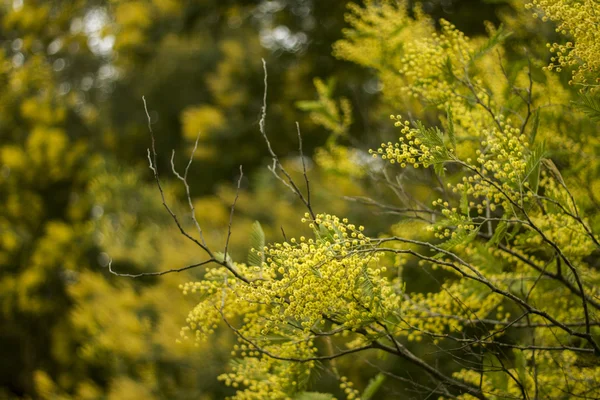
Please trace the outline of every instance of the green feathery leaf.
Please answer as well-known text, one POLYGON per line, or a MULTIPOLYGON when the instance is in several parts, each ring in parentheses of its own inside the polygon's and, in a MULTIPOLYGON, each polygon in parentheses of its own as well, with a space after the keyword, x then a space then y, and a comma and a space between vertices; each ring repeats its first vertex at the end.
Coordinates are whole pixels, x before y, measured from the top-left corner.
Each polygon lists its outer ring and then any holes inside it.
POLYGON ((478 49, 471 55, 470 63, 473 63, 487 54, 491 50, 499 44, 500 44, 513 34, 511 32, 507 32, 501 24, 497 31, 478 49))
POLYGON ((368 297, 373 298, 374 292, 375 287, 367 271, 367 265, 365 264, 362 268, 361 275, 360 273, 359 278, 364 278, 361 283, 357 278, 357 286, 362 290, 363 294, 368 297))
POLYGON ((580 102, 572 102, 575 108, 586 114, 591 121, 596 122, 600 122, 600 98, 591 96, 590 94, 580 94, 580 102))
MULTIPOLYGON (((439 245, 440 248, 448 251, 459 245, 463 245, 467 244, 471 242, 476 238, 479 231, 479 227, 477 227, 471 231, 464 230, 464 229, 456 231, 454 236, 439 245)), ((443 253, 438 253, 432 258, 440 258, 446 255, 443 253)))
POLYGON ((416 124, 417 129, 420 135, 419 136, 423 143, 428 146, 431 147, 439 146, 442 147, 444 146, 443 138, 442 134, 440 130, 436 128, 427 128, 419 121, 417 121, 416 124))
POLYGON ((536 110, 534 116, 533 127, 530 135, 529 142, 530 145, 533 145, 535 141, 539 127, 540 119, 540 114, 539 110, 536 110))
POLYGON ((469 214, 470 209, 468 197, 467 192, 466 190, 461 191, 460 209, 463 215, 471 216, 469 214))
POLYGON ((433 165, 434 171, 437 175, 441 177, 445 175, 445 170, 443 162, 435 162, 433 165))
POLYGON ((386 377, 383 373, 379 373, 373 378, 369 382, 367 386, 360 397, 361 400, 369 400, 373 398, 373 397, 381 387, 384 382, 386 377))
POLYGON ((331 394, 315 392, 301 392, 294 396, 294 400, 333 400, 335 399, 331 394))
POLYGON ((253 266, 262 266, 264 259, 265 235, 260 223, 256 221, 252 224, 252 229, 250 235, 250 242, 251 250, 248 255, 248 265, 253 266))
POLYGON ((495 246, 499 244, 503 239, 505 236, 507 231, 508 225, 506 221, 500 221, 496 227, 493 235, 487 243, 491 246, 495 246))
POLYGON ((444 64, 443 74, 446 76, 448 82, 450 83, 454 83, 457 79, 456 75, 454 73, 452 62, 450 58, 451 57, 446 57, 444 64))
POLYGON ((447 108, 447 133, 451 144, 453 149, 456 149, 456 138, 454 128, 452 109, 449 105, 447 108))
POLYGON ((529 182, 529 187, 533 192, 537 194, 539 183, 541 161, 546 154, 543 141, 536 147, 532 150, 527 162, 524 173, 523 182, 529 182))
POLYGON ((306 101, 297 101, 295 104, 297 108, 303 111, 324 111, 325 108, 321 101, 314 101, 308 100, 306 101))
POLYGON ((231 257, 229 254, 229 252, 226 256, 223 252, 214 252, 214 257, 217 261, 222 262, 224 261, 229 262, 233 262, 231 257))

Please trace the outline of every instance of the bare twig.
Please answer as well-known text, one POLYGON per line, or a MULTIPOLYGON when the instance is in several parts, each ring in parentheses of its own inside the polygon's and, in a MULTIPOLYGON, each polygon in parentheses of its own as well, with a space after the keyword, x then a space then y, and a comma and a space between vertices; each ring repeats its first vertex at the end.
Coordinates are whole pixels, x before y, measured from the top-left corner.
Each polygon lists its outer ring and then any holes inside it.
MULTIPOLYGON (((266 60, 262 59, 264 74, 264 84, 263 105, 261 109, 261 117, 259 121, 259 129, 267 145, 268 150, 273 160, 273 165, 269 169, 276 177, 279 180, 294 193, 296 194, 307 208, 313 220, 316 219, 316 215, 313 210, 310 201, 310 195, 308 179, 305 167, 304 170, 304 176, 307 186, 308 193, 306 197, 298 187, 295 182, 284 167, 272 147, 267 135, 265 126, 266 122, 267 99, 268 85, 268 76, 266 64, 266 60), (278 170, 282 173, 285 179, 279 175, 278 170)), ((300 140, 300 148, 302 152, 302 144, 300 140)), ((300 136, 300 132, 298 128, 298 133, 300 136)))
POLYGON ((160 193, 163 205, 171 216, 182 234, 201 248, 212 258, 212 254, 206 245, 202 243, 187 233, 188 232, 184 229, 175 213, 172 210, 166 201, 165 194, 160 180, 157 162, 157 155, 155 141, 155 137, 151 125, 151 119, 144 96, 142 98, 148 122, 148 126, 151 137, 151 149, 147 150, 148 155, 149 167, 152 171, 154 175, 154 178, 160 193))
POLYGON ((306 194, 307 205, 310 209, 311 203, 311 199, 310 184, 307 172, 305 158, 303 152, 302 137, 299 124, 296 120, 296 124, 299 144, 299 152, 302 163, 304 180, 305 180, 306 190, 307 196, 306 194))
POLYGON ((239 191, 241 186, 241 182, 243 177, 243 170, 241 164, 239 168, 240 172, 240 175, 237 183, 237 187, 235 197, 231 207, 230 217, 228 227, 227 235, 224 252, 224 257, 227 261, 227 254, 230 239, 232 230, 232 225, 235 208, 239 195, 239 191))
POLYGON ((173 174, 180 180, 183 182, 186 191, 186 195, 191 214, 191 218, 195 226, 200 238, 201 242, 206 245, 202 230, 197 220, 195 212, 195 207, 192 200, 190 191, 190 187, 187 181, 188 172, 191 165, 193 161, 193 158, 197 149, 200 136, 200 131, 196 138, 196 140, 188 162, 185 169, 183 177, 176 170, 174 163, 175 150, 172 151, 171 160, 171 166, 173 174))
POLYGON ((313 361, 323 361, 332 360, 346 355, 364 351, 375 347, 371 344, 338 352, 331 355, 300 358, 294 357, 285 357, 277 355, 263 348, 252 340, 244 335, 241 331, 233 326, 226 318, 222 310, 220 310, 221 315, 223 320, 230 329, 243 341, 247 343, 260 353, 277 360, 297 362, 302 363, 313 361))
POLYGON ((201 266, 206 265, 215 261, 214 259, 210 259, 199 263, 188 265, 188 266, 176 269, 172 269, 158 272, 150 272, 134 274, 125 273, 121 273, 117 272, 112 269, 112 260, 109 261, 108 268, 111 273, 117 276, 122 277, 137 278, 151 276, 160 276, 165 275, 171 273, 175 273, 184 271, 195 268, 201 266))
MULTIPOLYGON (((149 168, 153 171, 154 178, 160 193, 163 205, 174 221, 179 230, 182 235, 194 243, 204 251, 208 256, 210 261, 220 265, 227 269, 237 278, 247 284, 251 281, 240 274, 232 263, 225 256, 223 260, 218 260, 207 245, 190 235, 181 224, 177 216, 166 201, 165 195, 159 175, 155 138, 151 125, 151 119, 144 96, 142 98, 148 122, 148 126, 151 137, 151 148, 147 150, 147 155, 149 163, 149 168)), ((191 164, 194 151, 184 173, 183 180, 186 184, 187 173, 191 164)), ((174 172, 178 177, 180 176, 173 167, 174 172)), ((188 201, 192 201, 188 193, 188 201)), ((172 164, 174 155, 172 153, 172 164)), ((230 233, 229 230, 228 237, 230 233)), ((237 201, 237 192, 236 199, 237 201)), ((239 181, 238 186, 239 189, 239 181)))

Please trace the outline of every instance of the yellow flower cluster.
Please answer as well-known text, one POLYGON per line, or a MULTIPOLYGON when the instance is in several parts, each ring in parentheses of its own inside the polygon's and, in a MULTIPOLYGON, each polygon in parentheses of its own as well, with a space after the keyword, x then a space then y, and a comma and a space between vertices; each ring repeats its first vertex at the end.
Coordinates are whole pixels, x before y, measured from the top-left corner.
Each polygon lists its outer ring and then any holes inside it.
POLYGON ((574 39, 563 44, 555 43, 546 45, 553 54, 551 61, 547 68, 558 72, 567 67, 573 68, 571 84, 589 85, 597 87, 600 83, 600 29, 600 5, 595 1, 589 0, 585 1, 571 0, 534 0, 530 3, 526 4, 526 8, 535 10, 534 17, 539 17, 544 21, 551 20, 557 24, 556 32, 574 39))
POLYGON ((527 139, 518 128, 514 127, 511 120, 500 117, 498 121, 498 126, 483 131, 482 150, 476 150, 477 157, 476 164, 469 159, 462 163, 471 172, 469 176, 462 176, 462 182, 455 185, 448 184, 454 193, 463 193, 476 199, 482 198, 481 203, 469 202, 469 207, 476 207, 478 214, 483 214, 484 210, 489 207, 490 211, 495 211, 497 207, 501 206, 506 210, 511 210, 511 202, 522 204, 531 201, 531 196, 526 192, 529 185, 528 179, 536 172, 528 163, 533 156, 530 150, 527 139))
MULTIPOLYGON (((292 399, 290 394, 305 390, 306 383, 310 377, 311 370, 316 366, 314 361, 303 363, 285 362, 263 355, 247 344, 235 345, 232 355, 244 357, 235 359, 231 372, 220 375, 218 379, 233 388, 237 389, 234 399, 239 400, 260 400, 264 399, 285 400, 292 399)), ((307 357, 314 354, 315 350, 310 342, 289 342, 277 346, 277 354, 282 356, 307 357)))
MULTIPOLYGON (((567 215, 562 208, 554 207, 552 202, 546 209, 545 213, 536 214, 531 216, 533 222, 544 234, 549 239, 560 247, 562 252, 572 260, 580 260, 590 255, 595 247, 591 237, 586 232, 582 224, 572 217, 577 211, 573 209, 573 205, 565 188, 558 182, 556 178, 543 171, 540 184, 544 191, 544 196, 553 200, 557 204, 561 204, 572 215, 567 215)), ((541 247, 546 245, 541 236, 533 232, 527 232, 519 236, 518 243, 523 246, 541 247)), ((582 222, 589 226, 589 221, 583 217, 582 222)), ((584 268, 583 264, 579 268, 584 268)))
MULTIPOLYGON (((479 319, 487 318, 488 314, 495 310, 501 302, 501 297, 483 290, 471 281, 464 279, 449 282, 442 285, 442 289, 438 292, 420 293, 411 293, 410 300, 405 303, 402 312, 402 320, 396 327, 396 334, 406 336, 409 340, 420 341, 429 334, 440 335, 447 333, 457 334, 465 329, 465 321, 471 321, 472 325, 479 319)), ((501 319, 508 319, 509 315, 502 314, 501 319)))
POLYGON ((440 23, 442 29, 440 33, 433 33, 430 37, 414 40, 406 43, 402 60, 402 65, 399 72, 406 78, 408 85, 402 88, 402 91, 415 97, 425 98, 428 102, 437 102, 444 109, 444 105, 453 94, 452 84, 445 79, 441 79, 448 68, 454 73, 461 75, 460 68, 467 64, 473 49, 469 39, 451 23, 441 18, 440 23))
MULTIPOLYGON (((331 336, 348 350, 367 345, 385 329, 400 340, 448 344, 452 339, 476 347, 498 346, 499 336, 531 322, 536 346, 574 345, 570 332, 547 328, 549 319, 533 313, 515 320, 523 311, 516 305, 516 296, 560 321, 577 327, 585 317, 580 300, 570 286, 575 276, 547 242, 552 241, 575 267, 591 300, 600 297, 600 276, 587 260, 594 245, 583 223, 593 227, 598 222, 574 218, 573 200, 565 192, 562 179, 543 175, 547 164, 542 146, 533 147, 528 140, 542 137, 560 161, 560 152, 586 155, 570 162, 592 172, 589 141, 559 133, 578 119, 555 112, 546 103, 564 103, 570 94, 558 87, 559 77, 547 71, 540 77, 535 74, 536 59, 522 68, 497 61, 504 54, 497 31, 488 25, 489 38, 469 38, 442 19, 440 33, 434 34, 430 19, 418 13, 415 20, 400 6, 366 0, 366 8, 353 5, 348 20, 353 29, 346 32, 346 39, 336 45, 336 54, 376 69, 388 103, 397 104, 405 96, 409 115, 427 114, 431 108, 410 107, 419 100, 432 107, 445 129, 429 128, 396 115, 390 117, 401 132, 397 143, 384 143, 370 154, 401 167, 432 167, 441 174, 447 165, 446 190, 424 201, 434 200, 429 227, 397 226, 393 237, 376 241, 365 236, 363 228, 328 213, 303 218, 315 234, 253 250, 263 260, 262 265, 234 265, 251 283, 238 282, 227 269, 210 269, 204 281, 183 286, 183 291, 201 296, 201 303, 191 312, 183 337, 192 331, 199 340, 212 333, 223 316, 240 336, 232 352, 233 367, 219 378, 237 391, 235 399, 292 398, 303 390, 316 363, 287 361, 318 356, 323 335, 331 336), (404 272, 413 267, 443 268, 443 282, 432 291, 422 292, 418 284, 404 279, 404 272), (382 266, 389 260, 394 273, 382 266)), ((497 383, 494 372, 476 375, 466 370, 453 375, 495 396, 523 396, 517 385, 497 383)), ((565 375, 555 373, 553 361, 543 351, 536 354, 538 386, 565 389, 565 375)), ((334 143, 317 155, 318 164, 344 171, 353 162, 351 151, 334 143)), ((568 367, 568 380, 583 382, 587 373, 595 377, 599 369, 582 365, 583 358, 564 352, 560 364, 568 367)), ((557 62, 573 62, 577 46, 566 44, 570 52, 556 46, 557 62)), ((515 365, 531 365, 531 350, 516 351, 515 365)), ((349 399, 358 398, 358 391, 343 378, 340 387, 349 399)), ((341 136, 343 123, 329 128, 341 136)), ((525 376, 522 381, 530 392, 531 378, 525 376)), ((551 2, 534 0, 535 5, 544 8, 551 2)), ((511 364, 510 370, 516 377, 520 370, 511 364)), ((542 395, 561 396, 550 389, 542 395)), ((528 346, 528 339, 521 338, 518 343, 528 346)))
POLYGON ((383 275, 385 267, 376 266, 379 257, 369 239, 364 235, 362 226, 356 226, 329 214, 320 214, 312 221, 307 214, 304 219, 315 231, 316 239, 307 239, 303 237, 269 247, 265 249, 266 262, 263 267, 266 274, 275 279, 256 282, 254 291, 246 296, 247 301, 262 303, 274 303, 269 317, 270 323, 265 324, 263 334, 268 333, 271 328, 291 318, 295 320, 307 332, 317 326, 323 326, 329 318, 336 318, 336 323, 352 328, 357 328, 385 315, 390 308, 394 308, 399 300, 383 275))
POLYGON ((359 150, 337 144, 331 144, 324 147, 315 149, 314 160, 317 165, 327 171, 330 171, 339 174, 359 178, 363 177, 367 171, 361 160, 363 156, 359 150))
MULTIPOLYGON (((600 398, 600 392, 599 388, 591 383, 600 379, 600 368, 587 363, 586 369, 581 367, 580 358, 574 353, 570 351, 552 352, 542 352, 522 351, 514 352, 515 366, 507 369, 512 376, 517 376, 520 380, 504 379, 503 373, 491 373, 482 375, 474 370, 462 370, 452 375, 456 378, 477 385, 492 398, 523 398, 523 388, 538 388, 540 395, 547 399, 564 398, 600 398), (536 363, 536 375, 523 373, 524 367, 536 363), (555 372, 558 364, 560 368, 560 373, 555 372)), ((507 367, 502 365, 492 357, 487 357, 484 361, 484 368, 488 370, 500 370, 507 367)), ((465 400, 472 399, 471 395, 461 395, 456 398, 465 400)))
POLYGON ((589 85, 597 87, 600 83, 600 30, 600 5, 595 1, 589 0, 585 1, 571 0, 534 0, 530 3, 526 4, 526 8, 536 10, 533 17, 539 17, 544 21, 550 20, 557 23, 556 32, 571 37, 575 42, 569 41, 563 44, 555 43, 546 45, 554 53, 550 63, 547 68, 560 72, 562 68, 573 67, 571 84, 589 85))
MULTIPOLYGON (((447 162, 454 162, 463 165, 469 175, 462 177, 462 182, 455 185, 447 183, 454 193, 463 193, 476 199, 483 198, 482 203, 469 202, 468 207, 476 207, 479 214, 483 213, 484 209, 488 207, 493 211, 500 205, 510 209, 510 202, 527 202, 531 199, 527 194, 523 195, 529 185, 528 178, 533 172, 528 167, 528 161, 532 156, 526 136, 517 128, 513 126, 510 118, 498 117, 497 126, 483 130, 482 149, 476 150, 477 159, 475 163, 469 158, 463 161, 455 157, 451 149, 446 148, 440 135, 430 134, 427 138, 423 133, 423 129, 411 128, 409 121, 402 121, 401 116, 392 116, 396 126, 402 127, 402 136, 397 143, 382 143, 381 148, 376 151, 370 150, 374 157, 379 156, 393 164, 398 163, 402 168, 411 165, 416 168, 422 166, 426 168, 433 164, 447 162)), ((444 206, 442 213, 448 218, 453 215, 459 218, 456 208, 450 208, 441 199, 434 202, 434 206, 444 206)), ((443 237, 449 237, 449 231, 441 232, 443 237)), ((458 220, 456 222, 465 223, 458 220)))
POLYGON ((526 152, 529 145, 526 136, 521 133, 519 129, 513 126, 510 118, 505 121, 500 117, 498 123, 501 127, 501 130, 494 127, 491 131, 484 131, 484 137, 487 139, 481 145, 488 148, 488 154, 484 155, 480 150, 480 156, 477 160, 485 171, 492 173, 494 178, 500 181, 505 181, 510 184, 519 185, 522 181, 526 165, 526 152))
MULTIPOLYGON (((473 58, 477 50, 478 41, 473 41, 447 20, 440 19, 441 32, 432 34, 427 37, 413 39, 406 43, 401 61, 400 74, 404 79, 404 84, 398 89, 404 96, 408 95, 440 110, 452 109, 455 116, 455 124, 458 130, 464 130, 465 136, 479 136, 482 128, 491 117, 480 107, 473 107, 472 100, 467 100, 475 96, 490 107, 494 107, 495 101, 491 95, 490 86, 497 86, 493 78, 497 72, 497 66, 493 65, 489 70, 479 75, 473 58)), ((487 64, 484 68, 489 68, 487 64)))
MULTIPOLYGON (((368 150, 376 159, 379 155, 384 160, 388 160, 392 164, 397 163, 403 168, 411 164, 415 169, 421 165, 426 168, 432 163, 434 159, 431 148, 422 142, 421 138, 419 138, 418 130, 410 127, 410 121, 403 121, 400 115, 391 115, 390 118, 395 121, 395 127, 401 127, 401 135, 399 142, 394 144, 391 142, 381 144, 381 148, 376 151, 368 150)), ((436 151, 441 151, 442 147, 436 149, 436 151)))
MULTIPOLYGON (((441 213, 445 218, 442 223, 432 225, 427 228, 430 232, 434 232, 435 237, 440 239, 455 238, 458 232, 468 233, 475 230, 475 226, 472 222, 468 215, 461 212, 455 207, 451 207, 449 203, 440 199, 432 201, 432 206, 441 208, 441 213), (450 227, 454 227, 457 231, 451 232, 450 227)), ((474 202, 472 206, 476 206, 474 202)), ((478 204, 476 205, 480 206, 482 205, 478 204)))
MULTIPOLYGON (((181 329, 180 335, 182 339, 189 340, 189 333, 192 332, 196 341, 204 340, 213 333, 222 320, 221 311, 225 315, 233 316, 238 314, 231 308, 235 303, 235 297, 229 287, 235 287, 237 282, 232 279, 230 283, 226 279, 232 277, 227 269, 222 267, 208 270, 203 280, 198 282, 190 282, 179 286, 184 295, 192 294, 200 297, 201 301, 190 311, 186 320, 187 325, 181 329)), ((243 267, 242 264, 237 267, 243 267)))
MULTIPOLYGON (((433 21, 417 7, 413 9, 413 17, 409 16, 409 9, 405 1, 394 1, 386 0, 382 1, 366 0, 363 7, 353 3, 348 4, 349 12, 345 17, 345 21, 353 28, 344 30, 345 39, 334 43, 334 54, 338 57, 348 59, 365 66, 381 70, 381 61, 400 67, 399 60, 399 52, 393 50, 400 49, 409 41, 416 37, 426 37, 435 32, 433 21), (365 51, 366 47, 370 51, 365 51), (385 40, 381 40, 382 36, 385 40)), ((388 84, 394 82, 391 75, 384 78, 384 92, 388 84)), ((391 96, 395 85, 389 85, 391 96)))
MULTIPOLYGON (((314 339, 314 332, 336 330, 338 335, 366 328, 374 322, 383 320, 400 308, 400 298, 395 287, 385 278, 386 268, 379 265, 380 255, 375 244, 364 233, 364 227, 355 225, 344 219, 328 214, 318 214, 313 220, 307 212, 302 220, 314 230, 314 238, 301 237, 255 250, 265 260, 261 266, 235 265, 240 274, 249 278, 251 282, 245 283, 235 279, 229 270, 222 267, 209 269, 202 281, 188 283, 180 287, 184 293, 199 296, 201 301, 189 314, 186 327, 181 330, 182 339, 188 339, 191 333, 199 341, 213 333, 224 317, 230 326, 242 325, 237 329, 239 344, 232 350, 232 356, 237 358, 231 372, 222 375, 220 379, 231 387, 238 388, 235 399, 286 399, 305 388, 308 376, 315 362, 296 363, 270 357, 301 359, 313 357, 318 352, 314 339)), ((358 391, 348 382, 341 382, 348 399, 358 399, 358 391)), ((367 344, 357 342, 358 347, 367 344)))
POLYGON ((353 386, 353 382, 349 381, 346 377, 342 377, 341 376, 340 381, 341 379, 340 388, 343 389, 346 395, 348 400, 360 400, 359 396, 359 392, 353 386))

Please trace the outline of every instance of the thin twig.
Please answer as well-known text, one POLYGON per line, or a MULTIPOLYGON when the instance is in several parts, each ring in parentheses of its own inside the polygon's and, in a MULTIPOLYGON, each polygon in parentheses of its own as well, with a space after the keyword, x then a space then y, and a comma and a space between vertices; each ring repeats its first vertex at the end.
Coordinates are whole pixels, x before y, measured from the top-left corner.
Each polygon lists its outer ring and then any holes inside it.
POLYGON ((311 199, 310 184, 307 172, 305 158, 304 159, 303 148, 302 137, 299 124, 296 120, 296 124, 299 144, 299 151, 302 163, 303 170, 303 174, 305 182, 307 195, 306 196, 307 201, 307 205, 310 209, 311 203, 311 199))
MULTIPOLYGON (((160 193, 163 205, 174 221, 181 234, 201 248, 208 256, 211 261, 224 267, 230 271, 236 278, 246 283, 250 283, 250 280, 240 274, 232 263, 225 256, 223 261, 218 260, 208 246, 192 236, 187 232, 180 222, 177 216, 172 210, 166 201, 164 191, 160 180, 157 161, 157 155, 155 141, 155 137, 151 125, 151 119, 144 96, 142 98, 148 122, 148 126, 151 137, 151 149, 146 150, 149 163, 149 168, 153 171, 154 178, 160 193)), ((188 169, 191 161, 190 161, 183 178, 186 179, 188 169)), ((236 194, 236 201, 237 199, 237 192, 236 194)), ((230 230, 228 234, 230 236, 230 230)))
POLYGON ((191 196, 190 187, 187 181, 188 172, 191 165, 193 161, 194 156, 197 149, 200 136, 200 131, 196 138, 196 140, 188 162, 185 169, 183 177, 176 170, 174 163, 175 150, 172 150, 171 161, 171 166, 173 174, 180 180, 183 182, 186 191, 186 195, 191 214, 191 218, 195 226, 200 238, 201 242, 206 245, 202 230, 197 220, 195 212, 195 207, 192 200, 191 196))
POLYGON ((201 266, 206 265, 215 261, 214 259, 210 259, 205 261, 180 268, 157 272, 148 272, 135 274, 121 273, 117 272, 112 269, 112 260, 110 260, 108 266, 109 272, 117 276, 122 277, 137 278, 149 276, 160 276, 165 275, 171 273, 176 273, 195 268, 201 266))
POLYGON ((227 261, 227 254, 231 233, 232 229, 232 225, 235 208, 239 195, 239 193, 243 176, 243 170, 241 164, 239 168, 240 171, 240 175, 237 183, 237 187, 235 197, 231 207, 230 217, 228 227, 227 237, 224 252, 224 257, 227 261))
MULTIPOLYGON (((268 76, 266 64, 266 60, 262 59, 264 74, 264 85, 263 104, 261 108, 261 116, 259 122, 259 128, 273 161, 273 165, 267 168, 275 175, 275 177, 279 180, 294 193, 296 194, 306 207, 313 220, 317 219, 312 207, 309 197, 307 198, 298 187, 295 182, 280 161, 273 149, 267 135, 265 126, 266 122, 267 101, 268 83, 268 76), (285 178, 284 180, 277 171, 281 171, 285 178)), ((308 179, 305 172, 305 179, 308 185, 308 179)), ((310 195, 309 191, 306 196, 310 195)))

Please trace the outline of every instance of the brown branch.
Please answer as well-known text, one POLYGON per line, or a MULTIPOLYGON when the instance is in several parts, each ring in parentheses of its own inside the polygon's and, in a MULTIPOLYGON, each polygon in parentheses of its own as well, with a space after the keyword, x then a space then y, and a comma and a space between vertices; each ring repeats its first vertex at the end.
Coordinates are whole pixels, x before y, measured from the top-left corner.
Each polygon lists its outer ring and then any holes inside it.
POLYGON ((121 273, 117 272, 112 269, 112 260, 109 261, 108 268, 111 273, 117 276, 122 277, 136 278, 150 276, 160 276, 165 275, 171 273, 176 273, 191 269, 211 263, 217 261, 214 259, 210 259, 199 263, 188 265, 188 266, 176 269, 172 269, 164 271, 156 272, 148 272, 136 274, 121 273))
MULTIPOLYGON (((467 273, 460 269, 457 265, 428 257, 411 250, 405 250, 382 248, 369 251, 381 251, 412 254, 424 260, 447 266, 454 269, 463 276, 483 284, 488 287, 491 291, 511 300, 533 314, 538 315, 546 319, 557 327, 570 334, 584 339, 590 343, 599 354, 600 348, 594 339, 591 334, 578 332, 553 317, 545 311, 538 309, 517 296, 496 286, 491 282, 472 266, 456 255, 427 242, 423 242, 395 237, 378 240, 380 243, 393 240, 404 242, 424 245, 455 258, 458 261, 476 274, 475 276, 467 273)), ((590 328, 589 316, 586 314, 586 331, 590 328)))
POLYGON ((224 252, 224 258, 226 262, 228 252, 227 254, 230 239, 232 230, 232 225, 235 208, 239 195, 239 193, 243 176, 243 170, 241 164, 239 168, 240 174, 237 184, 236 192, 234 200, 231 207, 230 217, 229 219, 227 235, 224 252))
POLYGON ((480 176, 482 180, 493 186, 497 190, 515 207, 521 211, 527 220, 528 224, 542 239, 546 243, 551 246, 570 269, 574 276, 579 290, 582 294, 581 296, 582 304, 586 322, 586 333, 584 334, 570 330, 570 334, 581 337, 589 341, 600 355, 600 347, 596 342, 591 333, 590 319, 587 301, 582 281, 577 270, 566 255, 562 251, 558 245, 547 237, 541 229, 533 222, 524 208, 518 203, 505 193, 503 189, 499 187, 497 183, 488 178, 475 168, 464 162, 457 159, 457 162, 480 176))
POLYGON ((221 315, 223 320, 230 329, 241 339, 252 346, 258 352, 270 358, 279 360, 303 363, 313 361, 323 361, 332 360, 346 355, 364 351, 365 350, 376 348, 372 344, 342 351, 331 355, 311 357, 302 358, 290 357, 285 357, 277 355, 261 347, 253 341, 241 333, 240 330, 231 325, 225 316, 222 310, 220 310, 221 315))
MULTIPOLYGON (((525 257, 519 253, 502 244, 498 244, 498 248, 502 251, 513 256, 529 266, 542 274, 558 281, 561 283, 574 294, 581 297, 582 295, 578 288, 568 281, 566 277, 561 274, 555 274, 544 270, 534 263, 529 260, 525 257)), ((589 304, 600 311, 600 302, 594 300, 590 295, 584 294, 589 304)))
POLYGON ((388 346, 376 341, 372 344, 374 348, 380 349, 398 356, 414 364, 427 372, 437 379, 447 384, 447 385, 463 391, 481 400, 486 400, 487 398, 482 391, 477 388, 468 385, 445 375, 442 372, 428 364, 424 361, 416 356, 393 338, 396 348, 388 346), (397 350, 398 347, 401 350, 397 350))
MULTIPOLYGON (((155 145, 155 137, 151 125, 151 119, 146 102, 145 97, 142 97, 144 108, 146 113, 151 140, 151 148, 147 150, 147 155, 149 163, 149 168, 153 171, 154 178, 160 193, 163 205, 174 221, 179 230, 182 235, 194 243, 206 253, 211 261, 224 267, 230 271, 236 278, 246 283, 250 283, 250 281, 239 273, 235 267, 228 261, 226 255, 223 261, 217 260, 214 254, 207 245, 199 241, 187 232, 180 222, 178 217, 172 210, 166 201, 164 191, 160 179, 158 170, 156 146, 155 145)), ((191 161, 189 161, 186 170, 186 175, 191 161)))
MULTIPOLYGON (((267 145, 268 150, 273 160, 273 165, 267 168, 275 175, 275 177, 279 180, 294 193, 295 193, 307 208, 313 220, 316 220, 316 215, 313 210, 310 201, 310 197, 306 198, 282 164, 273 149, 266 133, 265 125, 266 123, 267 99, 268 83, 268 76, 266 64, 266 60, 262 59, 264 74, 264 84, 263 105, 261 109, 261 116, 259 122, 259 129, 267 145), (279 175, 278 170, 284 175, 286 179, 284 179, 279 175)), ((305 181, 308 186, 308 179, 305 171, 305 181)), ((308 192, 306 196, 310 196, 310 192, 308 192)), ((300 140, 300 149, 302 144, 300 140)), ((298 128, 298 135, 300 132, 298 128)))
POLYGON ((190 157, 185 169, 183 177, 176 170, 174 163, 175 150, 172 150, 171 161, 171 166, 173 174, 180 180, 183 182, 186 192, 186 196, 190 210, 191 214, 191 218, 196 228, 200 238, 203 245, 206 245, 202 230, 197 220, 195 212, 195 207, 192 200, 190 191, 190 187, 187 180, 189 169, 193 161, 194 156, 198 146, 200 135, 200 133, 198 133, 193 149, 191 152, 190 157))

